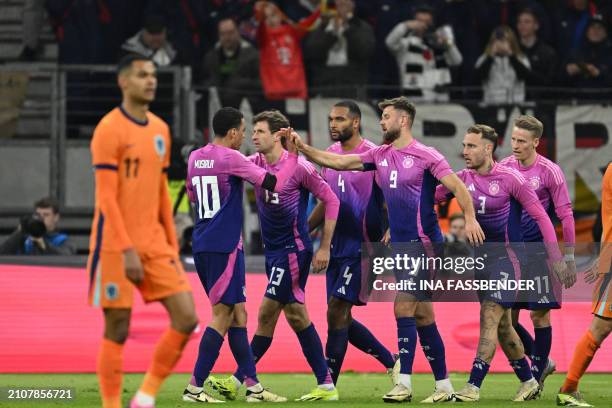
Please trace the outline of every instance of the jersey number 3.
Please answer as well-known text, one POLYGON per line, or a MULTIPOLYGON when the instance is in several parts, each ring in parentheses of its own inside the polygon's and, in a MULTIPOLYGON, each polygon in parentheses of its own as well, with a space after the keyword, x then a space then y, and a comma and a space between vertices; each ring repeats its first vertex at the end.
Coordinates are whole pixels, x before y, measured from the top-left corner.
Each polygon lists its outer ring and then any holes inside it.
POLYGON ((191 181, 197 195, 198 201, 198 214, 200 219, 205 219, 212 218, 220 210, 220 200, 217 176, 194 176, 191 181), (209 186, 210 188, 210 195, 209 192, 209 186))

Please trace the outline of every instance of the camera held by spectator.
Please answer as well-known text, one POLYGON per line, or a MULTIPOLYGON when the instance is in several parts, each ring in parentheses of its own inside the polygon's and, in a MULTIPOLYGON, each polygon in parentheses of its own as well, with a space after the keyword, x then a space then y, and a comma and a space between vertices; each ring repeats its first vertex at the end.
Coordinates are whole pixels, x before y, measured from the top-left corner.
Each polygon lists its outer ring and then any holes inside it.
POLYGON ((56 230, 60 218, 58 202, 51 198, 44 198, 37 201, 34 206, 35 210, 33 214, 27 215, 22 217, 19 224, 16 229, 0 246, 0 255, 70 255, 75 253, 75 247, 66 234, 60 233, 56 230))

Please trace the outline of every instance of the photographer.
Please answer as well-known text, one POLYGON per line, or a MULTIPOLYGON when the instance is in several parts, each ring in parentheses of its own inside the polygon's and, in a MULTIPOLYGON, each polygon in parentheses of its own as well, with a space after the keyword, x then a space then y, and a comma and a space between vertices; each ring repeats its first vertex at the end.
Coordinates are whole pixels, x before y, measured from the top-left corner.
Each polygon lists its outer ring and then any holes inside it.
POLYGON ((439 87, 451 84, 451 75, 449 67, 459 66, 462 62, 462 56, 454 41, 454 35, 451 26, 434 27, 434 10, 425 6, 416 9, 414 19, 401 22, 390 32, 385 41, 388 48, 396 56, 399 72, 399 76, 404 95, 413 97, 414 100, 427 101, 448 101, 449 97, 447 92, 439 87))
POLYGON ((485 50, 476 63, 475 77, 483 84, 484 102, 494 104, 505 104, 520 103, 525 100, 525 81, 530 71, 530 62, 523 52, 513 31, 508 26, 500 26, 493 31, 485 50))
POLYGON ((67 235, 57 232, 56 229, 60 216, 58 202, 51 198, 43 198, 36 202, 34 214, 22 217, 20 223, 15 231, 9 236, 5 242, 0 245, 0 255, 73 255, 76 251, 75 247, 71 242, 67 235))

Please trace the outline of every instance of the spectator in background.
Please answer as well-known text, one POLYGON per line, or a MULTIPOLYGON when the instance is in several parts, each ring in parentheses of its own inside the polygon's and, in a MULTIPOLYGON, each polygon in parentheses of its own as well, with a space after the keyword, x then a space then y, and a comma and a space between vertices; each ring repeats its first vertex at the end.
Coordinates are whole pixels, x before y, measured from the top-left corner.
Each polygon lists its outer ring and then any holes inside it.
POLYGON ((465 217, 463 213, 453 213, 449 218, 449 232, 444 236, 445 242, 455 242, 459 241, 462 242, 466 242, 465 231, 465 217))
POLYGON ((385 41, 388 48, 395 54, 397 61, 401 86, 403 90, 403 94, 422 101, 445 101, 449 100, 448 93, 443 91, 442 86, 451 84, 451 75, 449 67, 458 66, 462 63, 462 56, 455 44, 452 28, 448 26, 437 28, 434 23, 434 10, 425 6, 416 10, 414 19, 401 22, 390 32, 385 41))
POLYGON ((364 96, 365 92, 359 93, 359 88, 367 84, 368 76, 369 61, 374 51, 375 43, 374 31, 368 23, 354 16, 355 5, 353 0, 336 0, 336 14, 326 13, 319 26, 307 36, 304 42, 304 50, 308 63, 311 95, 315 95, 352 98, 364 96))
POLYGON ((19 58, 24 61, 34 61, 38 56, 41 50, 39 44, 41 30, 43 26, 43 18, 45 11, 45 0, 26 0, 23 4, 22 37, 22 42, 23 48, 19 58))
POLYGON ((597 13, 597 8, 594 2, 590 0, 569 0, 567 6, 558 14, 556 19, 557 45, 556 49, 560 52, 562 59, 567 58, 571 53, 582 45, 587 25, 590 17, 597 13))
POLYGON ((255 5, 255 17, 258 23, 257 32, 257 43, 260 54, 260 67, 261 79, 264 93, 267 99, 274 100, 289 98, 298 98, 305 99, 307 95, 307 89, 302 52, 300 45, 301 39, 306 35, 307 31, 316 21, 321 13, 318 9, 313 14, 297 23, 292 22, 274 3, 259 0, 255 5))
POLYGON ((216 86, 222 106, 229 106, 239 109, 243 96, 253 97, 261 93, 261 86, 259 72, 259 54, 257 50, 241 37, 236 23, 233 19, 228 18, 218 21, 218 43, 204 57, 202 78, 204 86, 216 86))
POLYGON ((475 76, 483 84, 484 102, 492 104, 506 104, 519 103, 525 101, 525 81, 529 74, 530 66, 529 61, 521 49, 513 31, 508 26, 500 26, 492 33, 484 53, 476 62, 475 76))
MULTIPOLYGON (((529 61, 530 67, 531 68, 526 78, 526 83, 528 88, 533 87, 552 85, 555 79, 558 65, 558 58, 554 49, 550 46, 538 38, 539 22, 535 13, 530 9, 525 9, 519 13, 517 20, 517 30, 521 49, 529 61)), ((535 97, 537 95, 531 94, 535 97)))
POLYGON ((73 255, 76 251, 75 247, 71 242, 67 235, 56 231, 57 225, 60 219, 59 208, 57 201, 51 198, 44 198, 37 201, 34 206, 34 214, 23 217, 17 228, 0 246, 0 255, 73 255))
POLYGON ((168 41, 166 24, 162 16, 153 14, 145 17, 143 29, 124 42, 121 49, 124 54, 135 54, 142 55, 149 58, 154 61, 157 66, 163 67, 168 65, 181 63, 178 53, 171 43, 168 41))
POLYGON ((582 46, 572 52, 566 63, 563 67, 562 78, 564 83, 579 88, 589 88, 606 87, 610 86, 611 81, 610 70, 612 62, 612 45, 608 37, 608 29, 604 21, 600 15, 596 15, 590 19, 586 31, 586 35, 582 46))

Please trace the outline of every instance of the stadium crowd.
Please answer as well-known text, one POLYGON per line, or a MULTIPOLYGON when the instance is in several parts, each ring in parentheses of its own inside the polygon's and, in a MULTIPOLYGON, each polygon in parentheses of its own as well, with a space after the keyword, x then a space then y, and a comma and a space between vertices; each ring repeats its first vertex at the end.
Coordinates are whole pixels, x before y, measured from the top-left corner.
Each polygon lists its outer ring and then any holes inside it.
MULTIPOLYGON (((222 105, 236 106, 244 95, 264 95, 269 100, 311 96, 362 97, 367 83, 370 97, 386 97, 401 92, 417 101, 443 101, 472 95, 466 89, 482 92, 484 101, 491 103, 520 103, 526 99, 563 97, 563 93, 542 89, 548 87, 594 90, 609 87, 611 82, 612 45, 608 35, 612 14, 610 2, 599 0, 441 0, 418 1, 396 0, 278 0, 265 2, 250 0, 136 0, 128 2, 117 0, 48 0, 45 4, 59 44, 59 62, 67 64, 113 64, 125 53, 136 52, 149 56, 160 66, 175 64, 192 66, 195 85, 219 87, 222 105)), ((23 59, 36 59, 36 49, 26 46, 22 55, 23 59)), ((24 27, 24 35, 31 39, 38 26, 24 27)))

